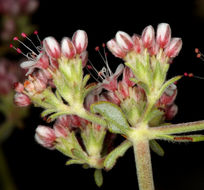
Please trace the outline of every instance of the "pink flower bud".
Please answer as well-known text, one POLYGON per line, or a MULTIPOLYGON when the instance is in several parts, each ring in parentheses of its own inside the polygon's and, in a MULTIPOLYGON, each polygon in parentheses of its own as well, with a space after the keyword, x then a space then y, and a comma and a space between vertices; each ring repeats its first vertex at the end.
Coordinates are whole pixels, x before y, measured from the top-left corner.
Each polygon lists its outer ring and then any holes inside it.
POLYGON ((69 59, 73 58, 76 54, 76 50, 74 45, 70 39, 66 37, 65 36, 62 40, 61 45, 61 50, 63 55, 69 59))
POLYGON ((88 38, 86 32, 82 30, 77 30, 74 34, 72 38, 73 43, 75 46, 77 54, 81 54, 82 52, 86 50, 88 43, 88 38))
POLYGON ((33 73, 33 75, 34 77, 44 82, 45 83, 47 83, 48 79, 44 73, 43 70, 39 70, 33 73))
POLYGON ((109 99, 107 100, 115 104, 119 105, 121 102, 121 101, 118 97, 115 92, 107 92, 109 93, 104 94, 106 93, 103 94, 106 99, 109 99))
POLYGON ((43 41, 43 46, 45 50, 48 55, 49 56, 53 58, 58 59, 61 55, 60 47, 58 43, 55 39, 56 38, 50 37, 46 37, 43 41))
POLYGON ((39 125, 36 130, 35 138, 38 143, 47 148, 48 148, 52 149, 54 146, 54 144, 56 137, 54 130, 49 127, 45 126, 39 125))
POLYGON ((94 93, 94 90, 93 92, 88 94, 86 97, 84 104, 85 108, 88 110, 90 110, 91 103, 92 104, 96 102, 99 101, 99 95, 94 93))
POLYGON ((46 83, 48 81, 43 81, 38 79, 37 77, 33 82, 35 89, 35 91, 39 93, 40 92, 44 91, 45 90, 47 86, 46 83))
POLYGON ((123 80, 122 78, 123 84, 124 82, 127 86, 131 87, 135 85, 136 84, 129 79, 134 77, 134 75, 131 69, 127 67, 125 67, 123 71, 123 80))
POLYGON ((178 110, 178 106, 174 104, 166 108, 166 111, 165 116, 166 120, 170 120, 177 114, 178 110))
POLYGON ((17 106, 21 107, 25 107, 31 104, 31 102, 28 96, 22 93, 16 93, 14 97, 14 102, 17 106))
POLYGON ((33 82, 29 80, 25 80, 24 85, 24 89, 25 87, 26 91, 30 92, 34 92, 35 91, 35 87, 33 82))
POLYGON ((150 25, 148 26, 143 30, 141 40, 142 38, 143 46, 146 48, 151 48, 154 43, 155 39, 155 35, 154 28, 150 25))
POLYGON ((158 53, 159 49, 159 47, 157 43, 155 41, 153 44, 148 50, 151 56, 156 55, 158 53))
POLYGON ((66 137, 68 134, 68 129, 65 128, 59 125, 54 125, 54 129, 56 137, 66 137))
POLYGON ((40 54, 40 56, 36 63, 35 67, 43 69, 47 69, 49 65, 49 60, 48 56, 44 54, 40 54))
POLYGON ((172 84, 165 90, 165 91, 164 93, 159 100, 159 104, 164 105, 172 105, 177 95, 177 89, 176 85, 172 84))
POLYGON ((169 44, 166 48, 164 52, 165 52, 166 56, 170 57, 168 58, 173 58, 177 56, 179 53, 182 47, 182 42, 181 38, 172 38, 171 42, 169 44))
POLYGON ((170 42, 171 36, 171 29, 169 25, 170 24, 164 23, 160 23, 157 28, 157 30, 156 41, 160 48, 165 48, 168 44, 170 42))
POLYGON ((115 39, 113 39, 109 41, 108 40, 107 45, 108 49, 112 52, 113 55, 117 57, 122 58, 126 56, 126 52, 123 51, 120 46, 116 43, 115 39))
POLYGON ((110 76, 103 80, 102 87, 107 90, 109 91, 113 91, 117 90, 118 80, 117 82, 118 77, 122 74, 124 67, 121 63, 117 68, 114 74, 110 76))
POLYGON ((127 33, 120 31, 119 30, 116 34, 116 40, 117 44, 121 47, 122 50, 127 52, 132 50, 133 48, 133 42, 131 38, 127 33))
POLYGON ((45 75, 47 79, 52 79, 53 77, 51 73, 47 70, 43 69, 45 70, 42 70, 43 74, 45 75))
POLYGON ((87 62, 88 62, 88 53, 89 52, 85 51, 80 54, 81 61, 82 59, 82 63, 83 69, 85 67, 87 62))
POLYGON ((120 94, 123 98, 124 99, 128 97, 129 95, 129 88, 126 84, 121 81, 118 83, 118 90, 120 94))
POLYGON ((65 128, 69 128, 71 123, 71 119, 70 115, 63 115, 59 117, 58 117, 55 123, 55 125, 65 128))
POLYGON ((15 91, 20 93, 23 92, 24 88, 23 84, 19 82, 15 82, 14 85, 14 89, 15 91))
POLYGON ((132 37, 133 42, 134 46, 133 48, 136 53, 140 53, 142 49, 142 44, 141 39, 138 35, 134 34, 132 37))

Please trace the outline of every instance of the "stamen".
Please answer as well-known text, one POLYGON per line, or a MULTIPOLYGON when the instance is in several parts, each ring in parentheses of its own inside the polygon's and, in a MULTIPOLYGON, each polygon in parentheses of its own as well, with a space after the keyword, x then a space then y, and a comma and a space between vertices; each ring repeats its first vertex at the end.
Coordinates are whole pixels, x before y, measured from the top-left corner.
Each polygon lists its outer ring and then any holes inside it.
POLYGON ((95 80, 99 83, 101 82, 93 75, 88 67, 88 66, 92 67, 89 65, 85 67, 90 74, 94 79, 95 80))
POLYGON ((35 60, 31 57, 30 57, 24 53, 22 52, 20 48, 16 48, 13 44, 10 44, 9 47, 14 49, 15 50, 20 54, 24 55, 27 59, 31 60, 35 60))
POLYGON ((19 37, 14 37, 13 39, 14 41, 18 41, 20 43, 30 51, 34 53, 32 54, 35 54, 37 57, 37 54, 25 44, 21 41, 17 38, 19 37))
POLYGON ((185 72, 184 75, 186 77, 193 78, 191 77, 204 80, 204 77, 197 76, 192 73, 189 73, 185 72))
POLYGON ((110 77, 112 74, 113 74, 109 66, 107 58, 107 52, 105 50, 105 46, 106 48, 105 43, 102 44, 103 50, 103 52, 105 57, 105 61, 107 68, 109 72, 110 77))
POLYGON ((107 76, 111 76, 112 74, 112 72, 108 64, 108 62, 105 50, 105 43, 102 44, 104 57, 103 55, 102 55, 100 51, 99 47, 98 45, 95 49, 99 54, 105 64, 107 68, 106 73, 107 76))
POLYGON ((24 39, 25 38, 30 41, 30 42, 35 48, 38 52, 39 53, 40 53, 39 49, 38 49, 32 40, 28 37, 27 36, 25 33, 21 33, 21 35, 24 39))
POLYGON ((198 48, 195 48, 196 57, 202 60, 203 62, 204 60, 204 56, 200 51, 198 48))
POLYGON ((34 33, 37 37, 38 40, 41 46, 42 42, 39 37, 38 35, 38 31, 36 30, 35 29, 34 33))
MULTIPOLYGON (((99 76, 101 79, 102 80, 104 79, 100 76, 98 71, 94 66, 90 60, 88 60, 93 70, 93 72, 94 70, 98 77, 99 76)), ((93 75, 92 74, 92 76, 93 76, 93 75)), ((98 80, 97 79, 97 81, 98 81, 98 80)))
POLYGON ((107 70, 104 66, 99 73, 100 73, 100 75, 104 77, 105 80, 106 76, 107 70))

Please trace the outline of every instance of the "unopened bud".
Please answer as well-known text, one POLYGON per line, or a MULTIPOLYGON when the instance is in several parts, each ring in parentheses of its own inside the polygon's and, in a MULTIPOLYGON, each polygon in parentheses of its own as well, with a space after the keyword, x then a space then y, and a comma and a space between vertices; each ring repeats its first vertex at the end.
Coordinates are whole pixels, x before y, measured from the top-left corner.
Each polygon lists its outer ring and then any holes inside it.
POLYGON ((82 52, 86 50, 88 43, 88 38, 86 32, 82 30, 77 30, 74 34, 72 38, 73 43, 75 46, 77 54, 81 54, 82 52))
POLYGON ((49 127, 40 125, 36 128, 36 131, 35 138, 38 143, 47 148, 53 148, 55 139, 56 139, 56 136, 54 130, 49 127))
POLYGON ((170 24, 164 23, 160 23, 157 28, 157 30, 156 41, 160 48, 164 48, 169 44, 171 37, 171 29, 169 25, 170 24))
POLYGON ((121 48, 122 50, 127 52, 133 49, 133 42, 131 38, 127 33, 120 31, 119 30, 116 34, 116 40, 118 44, 121 48))
POLYGON ((69 59, 73 58, 76 54, 76 50, 74 45, 70 39, 66 37, 62 39, 61 46, 61 50, 63 55, 69 59))
POLYGON ((146 48, 151 48, 154 43, 155 39, 155 35, 154 28, 150 25, 148 26, 143 30, 141 40, 142 38, 143 46, 146 48))
POLYGON ((55 39, 56 38, 50 37, 46 37, 43 41, 43 46, 46 52, 49 56, 53 58, 58 59, 61 55, 60 47, 58 43, 55 39))
POLYGON ((28 96, 22 93, 16 93, 14 97, 14 102, 17 106, 21 107, 25 107, 31 104, 31 102, 28 96))
POLYGON ((182 42, 181 38, 172 38, 172 39, 168 46, 166 47, 165 52, 166 56, 171 57, 169 58, 173 58, 176 57, 179 53, 182 47, 182 42))
POLYGON ((125 53, 113 38, 112 40, 108 41, 107 44, 108 49, 112 52, 113 55, 117 57, 122 58, 126 56, 126 51, 125 53))

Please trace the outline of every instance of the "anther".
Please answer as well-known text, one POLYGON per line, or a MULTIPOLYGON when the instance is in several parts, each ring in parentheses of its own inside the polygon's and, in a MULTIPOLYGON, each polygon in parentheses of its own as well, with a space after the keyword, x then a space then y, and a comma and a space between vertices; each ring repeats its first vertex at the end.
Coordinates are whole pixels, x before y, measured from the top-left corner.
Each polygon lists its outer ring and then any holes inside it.
POLYGON ((14 37, 13 39, 14 41, 18 41, 19 40, 18 37, 14 37))
POLYGON ((24 38, 28 37, 27 36, 25 33, 21 33, 21 36, 24 38))
POLYGON ((195 56, 198 58, 202 57, 201 56, 201 54, 199 53, 195 56))
POLYGON ((21 54, 23 52, 18 48, 16 48, 16 51, 21 54))
POLYGON ((199 53, 200 52, 198 48, 195 48, 195 53, 199 53))
POLYGON ((189 77, 194 77, 193 73, 189 73, 188 76, 189 77))
POLYGON ((34 32, 35 35, 38 35, 38 31, 36 29, 34 32))
POLYGON ((189 73, 185 72, 184 75, 186 77, 193 78, 191 77, 204 80, 204 77, 197 76, 192 73, 189 73))
POLYGON ((95 46, 95 51, 100 51, 98 50, 100 49, 98 45, 96 48, 95 46))
POLYGON ((87 65, 88 70, 89 69, 93 69, 91 65, 87 65))

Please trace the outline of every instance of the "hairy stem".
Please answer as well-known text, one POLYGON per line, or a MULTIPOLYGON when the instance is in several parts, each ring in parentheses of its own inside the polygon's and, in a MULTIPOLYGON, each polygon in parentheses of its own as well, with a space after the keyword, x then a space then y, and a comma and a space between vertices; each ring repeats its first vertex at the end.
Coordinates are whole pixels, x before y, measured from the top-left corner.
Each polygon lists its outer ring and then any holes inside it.
POLYGON ((139 190, 154 190, 154 185, 153 178, 151 161, 149 145, 149 141, 145 139, 137 141, 137 140, 133 142, 134 152, 136 165, 138 181, 139 186, 139 190))
POLYGON ((158 135, 171 134, 178 134, 182 133, 191 132, 197 131, 204 130, 204 120, 200 120, 202 121, 191 122, 178 124, 167 125, 153 128, 148 129, 150 130, 152 134, 154 133, 158 135))

